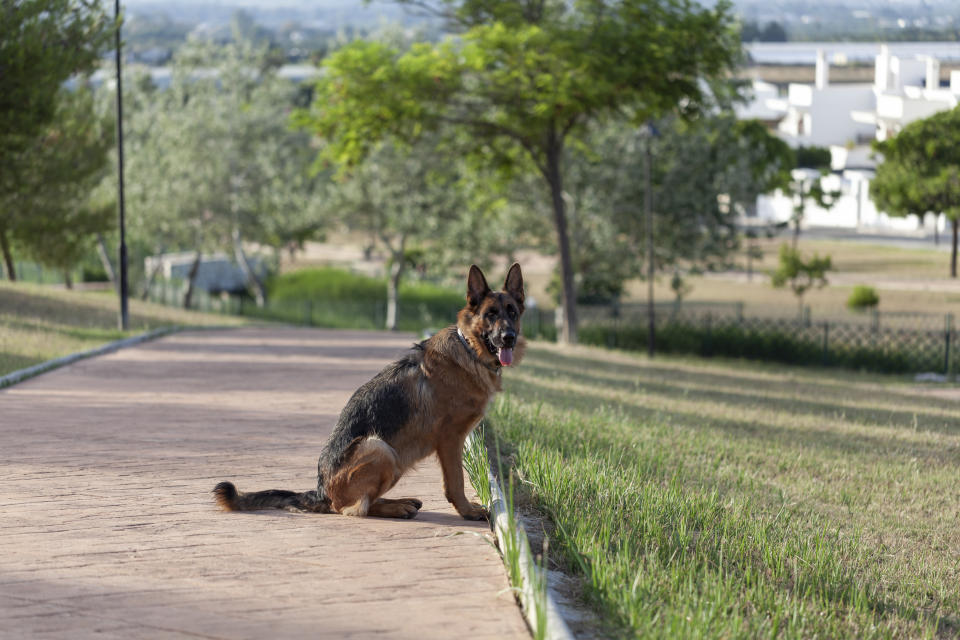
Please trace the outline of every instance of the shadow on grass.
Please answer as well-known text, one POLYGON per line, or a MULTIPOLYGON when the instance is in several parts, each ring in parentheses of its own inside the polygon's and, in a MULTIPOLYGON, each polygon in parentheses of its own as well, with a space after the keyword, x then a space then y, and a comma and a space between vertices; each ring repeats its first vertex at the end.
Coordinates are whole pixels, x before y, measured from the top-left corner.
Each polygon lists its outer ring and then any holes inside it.
MULTIPOLYGON (((790 414, 815 416, 834 419, 840 418, 847 422, 881 428, 915 428, 919 431, 927 431, 950 434, 960 434, 960 411, 953 416, 910 410, 874 409, 846 405, 843 397, 837 397, 834 402, 820 402, 796 397, 782 398, 758 395, 747 390, 740 392, 727 390, 689 389, 683 386, 684 381, 679 380, 673 384, 661 381, 666 377, 656 372, 643 371, 632 381, 614 378, 599 372, 588 372, 565 369, 555 378, 595 387, 636 392, 649 392, 667 397, 681 397, 716 402, 735 408, 744 407, 766 409, 790 414)), ((542 366, 527 363, 525 368, 537 376, 547 376, 558 371, 551 366, 542 366)), ((739 385, 757 387, 754 380, 740 380, 739 385)), ((822 393, 814 397, 823 398, 822 393)))
MULTIPOLYGON (((92 300, 88 301, 73 299, 68 296, 52 296, 36 289, 18 291, 5 286, 0 291, 0 315, 8 314, 25 323, 58 323, 108 331, 112 330, 122 335, 116 328, 118 321, 118 303, 116 308, 110 308, 92 300)), ((178 324, 175 320, 167 320, 146 314, 131 311, 129 317, 130 329, 135 331, 178 324)), ((174 313, 183 309, 170 308, 170 312, 174 313)))
POLYGON ((0 377, 22 369, 44 362, 45 358, 30 357, 4 352, 0 352, 0 377))
MULTIPOLYGON (((617 402, 626 416, 680 426, 701 432, 719 431, 737 447, 740 442, 750 442, 764 452, 781 451, 787 458, 795 448, 813 452, 821 451, 850 456, 890 459, 897 455, 888 440, 861 436, 845 436, 829 432, 804 432, 756 421, 705 418, 693 412, 674 410, 659 410, 643 407, 641 397, 635 402, 617 402)), ((595 410, 615 404, 586 392, 553 389, 537 380, 510 380, 510 386, 517 396, 535 402, 539 400, 563 410, 567 408, 582 411, 595 410)), ((882 585, 878 584, 879 592, 869 597, 869 608, 883 618, 891 619, 920 620, 936 626, 938 636, 949 637, 957 630, 957 619, 949 615, 942 617, 919 606, 908 606, 898 603, 895 596, 890 596, 882 585)), ((644 469, 643 477, 650 477, 646 458, 651 457, 653 447, 626 447, 618 429, 591 435, 591 440, 615 456, 620 456, 624 464, 644 469)), ((923 464, 957 465, 956 454, 935 446, 913 445, 909 453, 903 452, 904 457, 924 459, 923 464)), ((775 488, 760 481, 749 488, 751 502, 756 505, 758 500, 770 508, 782 503, 782 494, 777 501, 775 488)), ((851 589, 858 577, 850 577, 841 584, 829 585, 823 594, 832 602, 851 604, 851 589)), ((544 446, 557 449, 565 459, 571 460, 578 455, 575 433, 569 433, 544 446)), ((689 479, 698 487, 707 481, 724 493, 729 487, 729 482, 713 478, 710 468, 699 468, 689 479)), ((681 451, 673 470, 678 470, 685 457, 681 451)), ((535 433, 521 438, 539 439, 535 433)), ((652 477, 668 477, 669 471, 665 475, 654 473, 652 477)), ((568 549, 574 556, 579 553, 577 549, 568 549)))
POLYGON ((642 382, 642 387, 662 389, 664 393, 683 394, 691 393, 720 400, 726 397, 740 404, 768 404, 774 408, 790 410, 791 406, 807 407, 806 413, 834 416, 840 413, 853 419, 889 422, 896 419, 912 425, 914 413, 928 421, 946 423, 945 427, 933 430, 949 433, 960 431, 960 409, 955 401, 902 392, 896 389, 880 388, 866 390, 843 385, 849 378, 836 375, 835 371, 823 372, 825 380, 821 382, 805 379, 790 380, 762 379, 738 376, 734 373, 723 373, 707 370, 692 371, 663 365, 648 361, 633 365, 580 355, 570 356, 550 351, 535 350, 532 358, 523 363, 525 369, 540 368, 547 371, 560 370, 565 378, 576 379, 597 386, 639 390, 638 382, 642 382), (911 411, 872 410, 795 398, 764 398, 745 391, 741 393, 700 389, 685 391, 683 384, 709 386, 740 387, 759 391, 813 397, 822 400, 835 399, 838 404, 856 394, 867 400, 882 394, 885 399, 896 398, 930 407, 956 412, 954 417, 911 411), (603 375, 604 372, 633 376, 635 381, 619 381, 603 375), (584 362, 597 366, 584 370, 584 362))
POLYGON ((557 407, 592 411, 616 405, 631 417, 680 425, 700 431, 720 431, 741 441, 756 441, 773 444, 788 450, 805 449, 878 460, 889 460, 895 456, 921 459, 951 466, 957 466, 957 453, 936 444, 911 443, 907 446, 900 446, 889 439, 860 434, 846 435, 829 431, 792 429, 759 421, 711 417, 707 418, 694 412, 643 407, 642 397, 635 401, 612 401, 589 393, 566 389, 556 390, 535 381, 513 379, 509 386, 519 397, 540 400, 557 407))
POLYGON ((5 288, 0 291, 0 314, 8 313, 25 322, 35 321, 44 322, 59 322, 104 327, 116 326, 117 318, 116 312, 101 308, 97 305, 66 299, 62 297, 48 297, 33 291, 18 291, 5 288))
POLYGON ((33 333, 54 334, 80 340, 104 340, 104 341, 121 339, 125 336, 124 332, 118 329, 111 329, 96 327, 52 326, 46 323, 33 322, 17 319, 4 322, 4 326, 33 333))

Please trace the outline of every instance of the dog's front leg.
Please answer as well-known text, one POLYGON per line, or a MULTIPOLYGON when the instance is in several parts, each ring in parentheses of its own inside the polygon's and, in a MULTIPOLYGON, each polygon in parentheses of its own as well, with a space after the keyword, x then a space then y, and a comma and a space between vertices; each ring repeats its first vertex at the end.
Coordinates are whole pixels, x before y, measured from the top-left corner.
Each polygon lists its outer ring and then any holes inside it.
POLYGON ((446 498, 463 518, 470 520, 488 519, 488 510, 481 505, 468 501, 464 492, 464 485, 462 461, 464 438, 451 437, 438 444, 437 453, 443 474, 444 490, 446 498))

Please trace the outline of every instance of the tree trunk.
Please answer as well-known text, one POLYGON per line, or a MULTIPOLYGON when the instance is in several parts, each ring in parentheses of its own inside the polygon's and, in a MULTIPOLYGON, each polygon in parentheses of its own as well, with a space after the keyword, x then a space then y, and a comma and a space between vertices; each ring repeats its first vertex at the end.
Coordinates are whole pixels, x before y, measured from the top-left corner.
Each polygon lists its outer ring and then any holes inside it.
MULTIPOLYGON (((148 278, 141 294, 141 300, 146 301, 149 297, 152 286, 162 268, 162 261, 158 258, 154 267, 150 272, 148 278)), ((159 251, 156 255, 161 256, 163 251, 159 251)))
POLYGON ((11 251, 9 246, 9 242, 6 229, 0 229, 0 250, 2 250, 3 258, 6 270, 7 276, 10 281, 16 281, 17 279, 15 267, 11 251))
POLYGON ((244 274, 248 290, 253 293, 258 308, 263 308, 265 305, 265 290, 263 285, 254 271, 247 258, 242 246, 242 238, 238 227, 234 227, 232 234, 233 240, 235 259, 240 267, 244 274))
POLYGON ((70 271, 69 269, 64 269, 64 284, 66 289, 71 290, 73 289, 73 283, 70 271))
POLYGON ((399 298, 399 286, 405 267, 405 257, 404 259, 406 235, 401 237, 400 246, 398 251, 391 250, 392 257, 388 282, 386 320, 385 324, 387 329, 393 331, 397 330, 398 326, 399 298))
POLYGON ((191 305, 195 284, 196 276, 198 272, 202 257, 202 253, 198 250, 188 276, 188 285, 183 304, 184 309, 189 309, 191 305))
POLYGON ((97 233, 97 249, 103 267, 110 282, 116 284, 116 274, 109 256, 104 238, 102 233, 97 233))
POLYGON ((950 274, 952 278, 957 278, 958 236, 958 222, 960 222, 960 215, 952 219, 952 244, 951 255, 950 274))
POLYGON ((560 165, 561 147, 555 136, 546 153, 546 177, 549 185, 553 207, 554 221, 560 257, 562 292, 563 320, 560 341, 567 344, 575 344, 577 340, 577 322, 575 286, 572 259, 568 233, 560 165))

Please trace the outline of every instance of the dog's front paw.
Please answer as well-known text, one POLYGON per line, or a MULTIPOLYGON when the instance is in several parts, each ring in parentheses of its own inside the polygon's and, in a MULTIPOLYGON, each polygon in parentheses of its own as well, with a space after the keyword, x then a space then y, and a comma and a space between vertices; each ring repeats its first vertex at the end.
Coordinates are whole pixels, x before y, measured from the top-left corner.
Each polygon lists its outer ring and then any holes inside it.
POLYGON ((469 509, 459 510, 460 515, 465 519, 470 520, 489 520, 489 512, 485 506, 470 502, 469 509))

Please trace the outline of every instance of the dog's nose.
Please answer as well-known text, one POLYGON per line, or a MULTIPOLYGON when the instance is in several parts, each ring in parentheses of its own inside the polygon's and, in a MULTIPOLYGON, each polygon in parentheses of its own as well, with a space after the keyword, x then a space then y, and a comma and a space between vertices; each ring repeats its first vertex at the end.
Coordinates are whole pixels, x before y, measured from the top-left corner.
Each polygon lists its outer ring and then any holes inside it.
POLYGON ((503 342, 505 347, 510 348, 514 347, 516 343, 517 338, 516 333, 512 331, 508 331, 503 334, 503 342))

